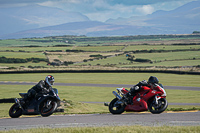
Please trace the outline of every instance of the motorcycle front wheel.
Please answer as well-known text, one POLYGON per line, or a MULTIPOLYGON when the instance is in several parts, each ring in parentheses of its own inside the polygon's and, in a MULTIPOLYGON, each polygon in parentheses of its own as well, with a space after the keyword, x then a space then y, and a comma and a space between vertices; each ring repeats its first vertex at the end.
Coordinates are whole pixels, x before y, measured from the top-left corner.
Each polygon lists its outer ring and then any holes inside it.
POLYGON ((54 113, 54 112, 57 108, 57 102, 53 100, 46 100, 40 104, 40 110, 41 116, 46 117, 47 117, 54 113))
POLYGON ((21 116, 22 114, 22 110, 16 102, 14 105, 12 105, 9 111, 9 116, 12 118, 17 118, 21 116))
POLYGON ((122 105, 117 103, 118 101, 118 99, 116 98, 112 100, 109 105, 109 111, 113 114, 120 114, 124 112, 125 106, 126 105, 122 105))
POLYGON ((157 104, 154 102, 150 103, 148 107, 149 111, 153 114, 159 114, 166 110, 167 106, 168 108, 168 103, 166 99, 164 98, 162 98, 158 100, 158 104, 157 104))

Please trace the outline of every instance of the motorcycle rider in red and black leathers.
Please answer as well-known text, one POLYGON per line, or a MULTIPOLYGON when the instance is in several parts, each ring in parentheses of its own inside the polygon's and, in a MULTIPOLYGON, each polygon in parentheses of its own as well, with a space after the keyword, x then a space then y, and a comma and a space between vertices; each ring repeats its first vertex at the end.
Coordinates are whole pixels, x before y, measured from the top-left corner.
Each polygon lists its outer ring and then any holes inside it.
POLYGON ((28 90, 27 95, 23 98, 25 99, 23 99, 26 104, 28 104, 37 94, 41 94, 44 93, 49 92, 49 91, 52 86, 54 82, 54 77, 52 75, 48 75, 45 79, 46 80, 42 80, 40 81, 34 86, 30 89, 28 90))
POLYGON ((141 91, 142 86, 146 86, 153 90, 158 91, 162 92, 161 93, 161 96, 166 96, 166 93, 164 89, 162 84, 160 84, 158 78, 154 76, 150 76, 147 82, 146 80, 141 81, 137 84, 130 88, 130 90, 128 94, 127 92, 127 97, 129 97, 131 104, 132 102, 132 100, 136 93, 137 92, 141 91))

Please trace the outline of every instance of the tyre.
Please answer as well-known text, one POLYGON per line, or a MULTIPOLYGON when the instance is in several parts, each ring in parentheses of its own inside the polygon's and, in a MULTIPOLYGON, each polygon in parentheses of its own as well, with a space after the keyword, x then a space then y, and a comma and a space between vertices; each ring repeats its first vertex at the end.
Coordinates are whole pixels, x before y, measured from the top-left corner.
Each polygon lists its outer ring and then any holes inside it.
POLYGON ((166 110, 167 106, 168 108, 168 103, 166 99, 164 98, 162 98, 158 100, 158 104, 157 104, 154 102, 150 103, 150 105, 148 107, 149 111, 153 114, 159 114, 166 110))
POLYGON ((120 114, 124 112, 125 106, 125 105, 118 104, 118 99, 116 98, 112 100, 109 105, 109 111, 113 114, 120 114))
POLYGON ((46 100, 40 104, 40 110, 41 116, 46 117, 47 117, 54 113, 54 112, 57 108, 57 102, 53 100, 46 100))
POLYGON ((22 114, 22 110, 16 102, 14 105, 12 105, 9 111, 9 116, 12 118, 17 118, 21 116, 22 114))

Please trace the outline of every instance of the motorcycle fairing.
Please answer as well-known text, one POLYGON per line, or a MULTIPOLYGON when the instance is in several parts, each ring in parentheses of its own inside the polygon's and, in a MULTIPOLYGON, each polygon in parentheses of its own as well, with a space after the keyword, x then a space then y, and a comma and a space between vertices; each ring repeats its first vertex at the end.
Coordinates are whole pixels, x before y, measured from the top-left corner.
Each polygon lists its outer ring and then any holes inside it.
POLYGON ((133 103, 132 105, 128 104, 125 108, 125 111, 133 111, 137 112, 146 111, 148 110, 148 103, 147 105, 148 100, 158 94, 160 94, 162 93, 154 90, 153 90, 146 86, 142 86, 141 89, 141 91, 140 92, 136 94, 137 95, 133 97, 133 103))
MULTIPOLYGON (((47 99, 53 99, 58 102, 59 100, 60 102, 60 99, 58 95, 58 90, 54 88, 53 89, 54 93, 55 91, 56 96, 55 98, 52 92, 50 92, 47 94, 46 95, 42 94, 37 95, 35 98, 30 101, 30 103, 27 108, 23 110, 23 115, 36 115, 40 114, 40 107, 41 103, 45 101, 47 99)), ((19 94, 23 99, 26 94, 27 96, 27 93, 19 93, 19 94)))
POLYGON ((137 112, 146 111, 148 110, 147 102, 145 100, 141 99, 138 98, 138 101, 133 101, 133 105, 128 104, 125 108, 125 111, 129 112, 127 111, 133 111, 137 112))

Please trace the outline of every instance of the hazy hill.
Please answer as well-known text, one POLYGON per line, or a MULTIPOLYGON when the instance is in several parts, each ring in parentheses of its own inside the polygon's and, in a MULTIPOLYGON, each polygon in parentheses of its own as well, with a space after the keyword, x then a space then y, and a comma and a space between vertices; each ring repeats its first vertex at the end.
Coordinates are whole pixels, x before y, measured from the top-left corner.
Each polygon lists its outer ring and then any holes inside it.
MULTIPOLYGON (((163 32, 160 33, 163 34, 169 34, 167 33, 176 34, 184 34, 191 33, 196 30, 200 30, 200 1, 195 1, 188 3, 174 10, 168 11, 162 11, 164 10, 157 11, 151 14, 146 16, 142 16, 138 17, 139 16, 133 16, 129 18, 122 18, 114 19, 110 19, 105 23, 121 25, 122 23, 128 25, 140 26, 144 26, 158 29, 163 32)), ((153 34, 153 32, 149 31, 150 32, 153 34)))
POLYGON ((20 31, 32 29, 49 26, 55 25, 72 22, 85 21, 89 21, 89 18, 85 16, 80 13, 76 12, 66 12, 60 9, 36 5, 33 5, 29 6, 20 7, 12 8, 0 8, 0 19, 1 17, 0 26, 0 35, 5 34, 12 33, 20 31))
POLYGON ((147 19, 146 22, 154 25, 160 24, 158 25, 171 25, 169 26, 178 25, 192 25, 194 24, 199 25, 200 23, 200 1, 193 1, 178 8, 174 10, 168 11, 157 11, 152 14, 147 16, 148 17, 148 21, 147 19))
MULTIPOLYGON (((168 11, 157 11, 149 15, 145 16, 137 17, 133 16, 129 18, 110 19, 104 23, 104 22, 91 21, 85 16, 78 13, 67 13, 59 9, 55 8, 48 11, 48 7, 41 7, 36 5, 39 12, 42 12, 42 14, 38 14, 32 11, 33 12, 28 13, 29 7, 25 8, 18 10, 18 17, 15 17, 15 23, 16 24, 12 25, 14 30, 18 26, 16 25, 23 26, 21 22, 23 21, 25 25, 21 28, 22 30, 18 32, 6 35, 1 35, 0 38, 4 39, 9 38, 17 38, 36 37, 40 37, 62 35, 75 35, 98 36, 104 36, 127 35, 142 35, 165 34, 190 34, 194 31, 200 31, 200 1, 193 1, 182 6, 174 10, 168 11), (52 24, 64 21, 62 19, 69 21, 69 22, 57 25, 52 26, 48 26, 42 27, 47 22, 48 25, 54 25, 52 24), (40 27, 42 28, 34 28, 31 30, 26 30, 27 26, 36 27, 40 27), (22 17, 27 19, 21 19, 22 17), (27 12, 23 14, 26 10, 27 12), (49 16, 47 15, 52 14, 49 16)), ((8 15, 2 14, 4 15, 0 14, 9 20, 13 17, 8 15)), ((0 22, 1 27, 3 22, 0 22)), ((10 24, 11 22, 7 22, 10 24)))
POLYGON ((150 27, 128 26, 130 25, 117 25, 107 24, 102 22, 94 21, 84 21, 82 22, 75 22, 58 25, 54 26, 50 26, 36 29, 31 30, 27 30, 11 34, 3 36, 0 37, 3 38, 11 38, 9 39, 18 38, 22 38, 41 37, 51 36, 70 35, 77 35, 96 36, 114 36, 133 35, 137 35, 156 34, 161 34, 162 30, 161 32, 160 29, 158 29, 150 27))

